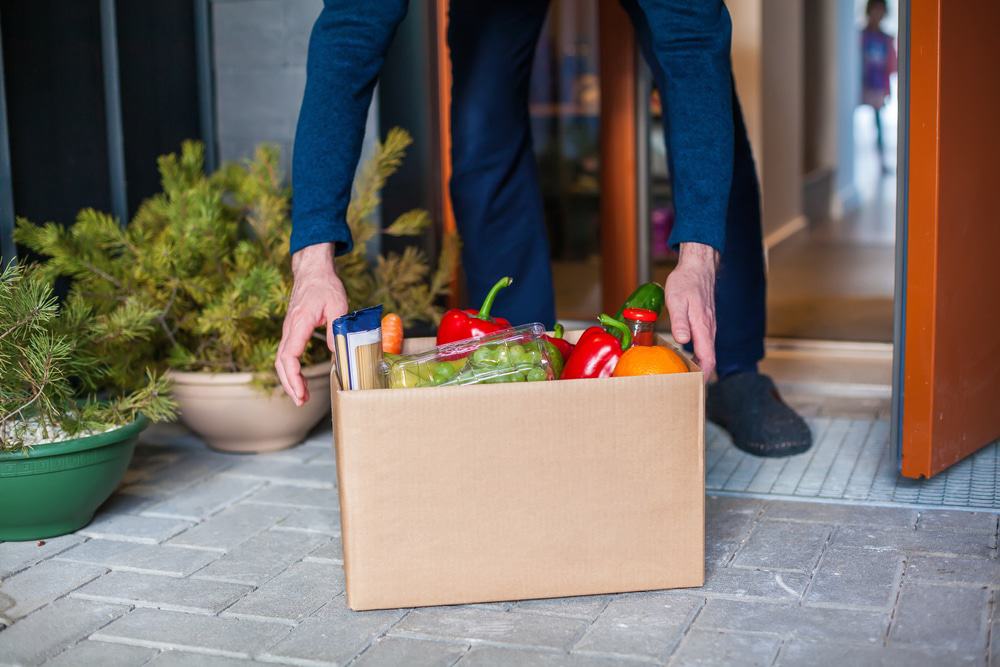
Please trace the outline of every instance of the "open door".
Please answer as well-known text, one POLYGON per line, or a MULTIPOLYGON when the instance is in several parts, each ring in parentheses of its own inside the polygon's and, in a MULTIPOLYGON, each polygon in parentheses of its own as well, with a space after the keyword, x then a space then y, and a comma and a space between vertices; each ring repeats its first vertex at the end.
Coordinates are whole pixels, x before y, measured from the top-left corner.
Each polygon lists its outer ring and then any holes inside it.
POLYGON ((995 63, 995 39, 1000 20, 1000 4, 993 0, 952 1, 918 0, 904 4, 910 42, 900 51, 908 58, 908 110, 900 114, 908 120, 900 135, 904 148, 899 164, 907 166, 900 194, 900 270, 896 296, 900 307, 896 330, 897 361, 895 423, 903 476, 930 477, 1000 437, 1000 281, 1000 222, 997 204, 1000 193, 1000 173, 996 166, 1000 150, 1000 70, 995 63))

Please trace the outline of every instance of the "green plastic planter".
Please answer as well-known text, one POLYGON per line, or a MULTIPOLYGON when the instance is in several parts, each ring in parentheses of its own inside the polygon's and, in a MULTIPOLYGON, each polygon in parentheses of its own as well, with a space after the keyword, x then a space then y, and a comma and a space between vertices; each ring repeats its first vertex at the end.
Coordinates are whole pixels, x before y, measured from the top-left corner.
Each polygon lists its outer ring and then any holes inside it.
POLYGON ((0 541, 18 541, 43 539, 73 532, 88 524, 99 506, 115 491, 130 463, 139 434, 148 424, 148 420, 141 416, 135 421, 120 428, 95 435, 55 443, 38 445, 23 452, 0 453, 0 541))

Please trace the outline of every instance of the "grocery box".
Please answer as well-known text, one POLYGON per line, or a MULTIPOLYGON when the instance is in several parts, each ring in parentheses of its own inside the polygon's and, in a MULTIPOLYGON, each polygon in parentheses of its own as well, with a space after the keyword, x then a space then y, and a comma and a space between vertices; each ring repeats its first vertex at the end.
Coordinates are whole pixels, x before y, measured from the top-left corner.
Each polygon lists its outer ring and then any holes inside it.
MULTIPOLYGON (((405 389, 341 390, 333 372, 333 420, 348 606, 360 610, 571 596, 701 586, 704 579, 704 388, 702 372, 689 362, 689 372, 670 375, 405 389)), ((410 339, 403 352, 414 353, 434 347, 434 339, 410 339)))

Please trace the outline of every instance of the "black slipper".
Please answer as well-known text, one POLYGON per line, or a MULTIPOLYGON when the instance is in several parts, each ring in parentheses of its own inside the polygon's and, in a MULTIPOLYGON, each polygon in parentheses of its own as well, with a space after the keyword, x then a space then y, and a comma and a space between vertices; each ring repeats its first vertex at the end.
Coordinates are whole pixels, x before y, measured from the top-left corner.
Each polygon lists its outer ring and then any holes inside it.
POLYGON ((812 434, 804 419, 782 400, 773 382, 768 376, 753 371, 731 375, 709 386, 707 393, 707 417, 730 433, 736 447, 750 454, 765 457, 780 457, 789 456, 807 451, 812 446, 812 434))

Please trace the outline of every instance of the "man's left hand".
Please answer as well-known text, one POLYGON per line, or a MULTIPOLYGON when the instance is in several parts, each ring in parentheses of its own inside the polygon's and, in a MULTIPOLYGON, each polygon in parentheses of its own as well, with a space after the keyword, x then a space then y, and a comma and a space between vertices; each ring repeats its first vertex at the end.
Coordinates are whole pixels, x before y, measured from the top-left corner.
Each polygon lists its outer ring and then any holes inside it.
POLYGON ((665 284, 665 299, 670 318, 672 335, 679 344, 693 343, 695 358, 703 370, 706 382, 715 370, 715 346, 716 324, 714 296, 715 292, 716 272, 719 255, 715 249, 707 245, 698 243, 681 243, 678 265, 669 275, 665 284))

